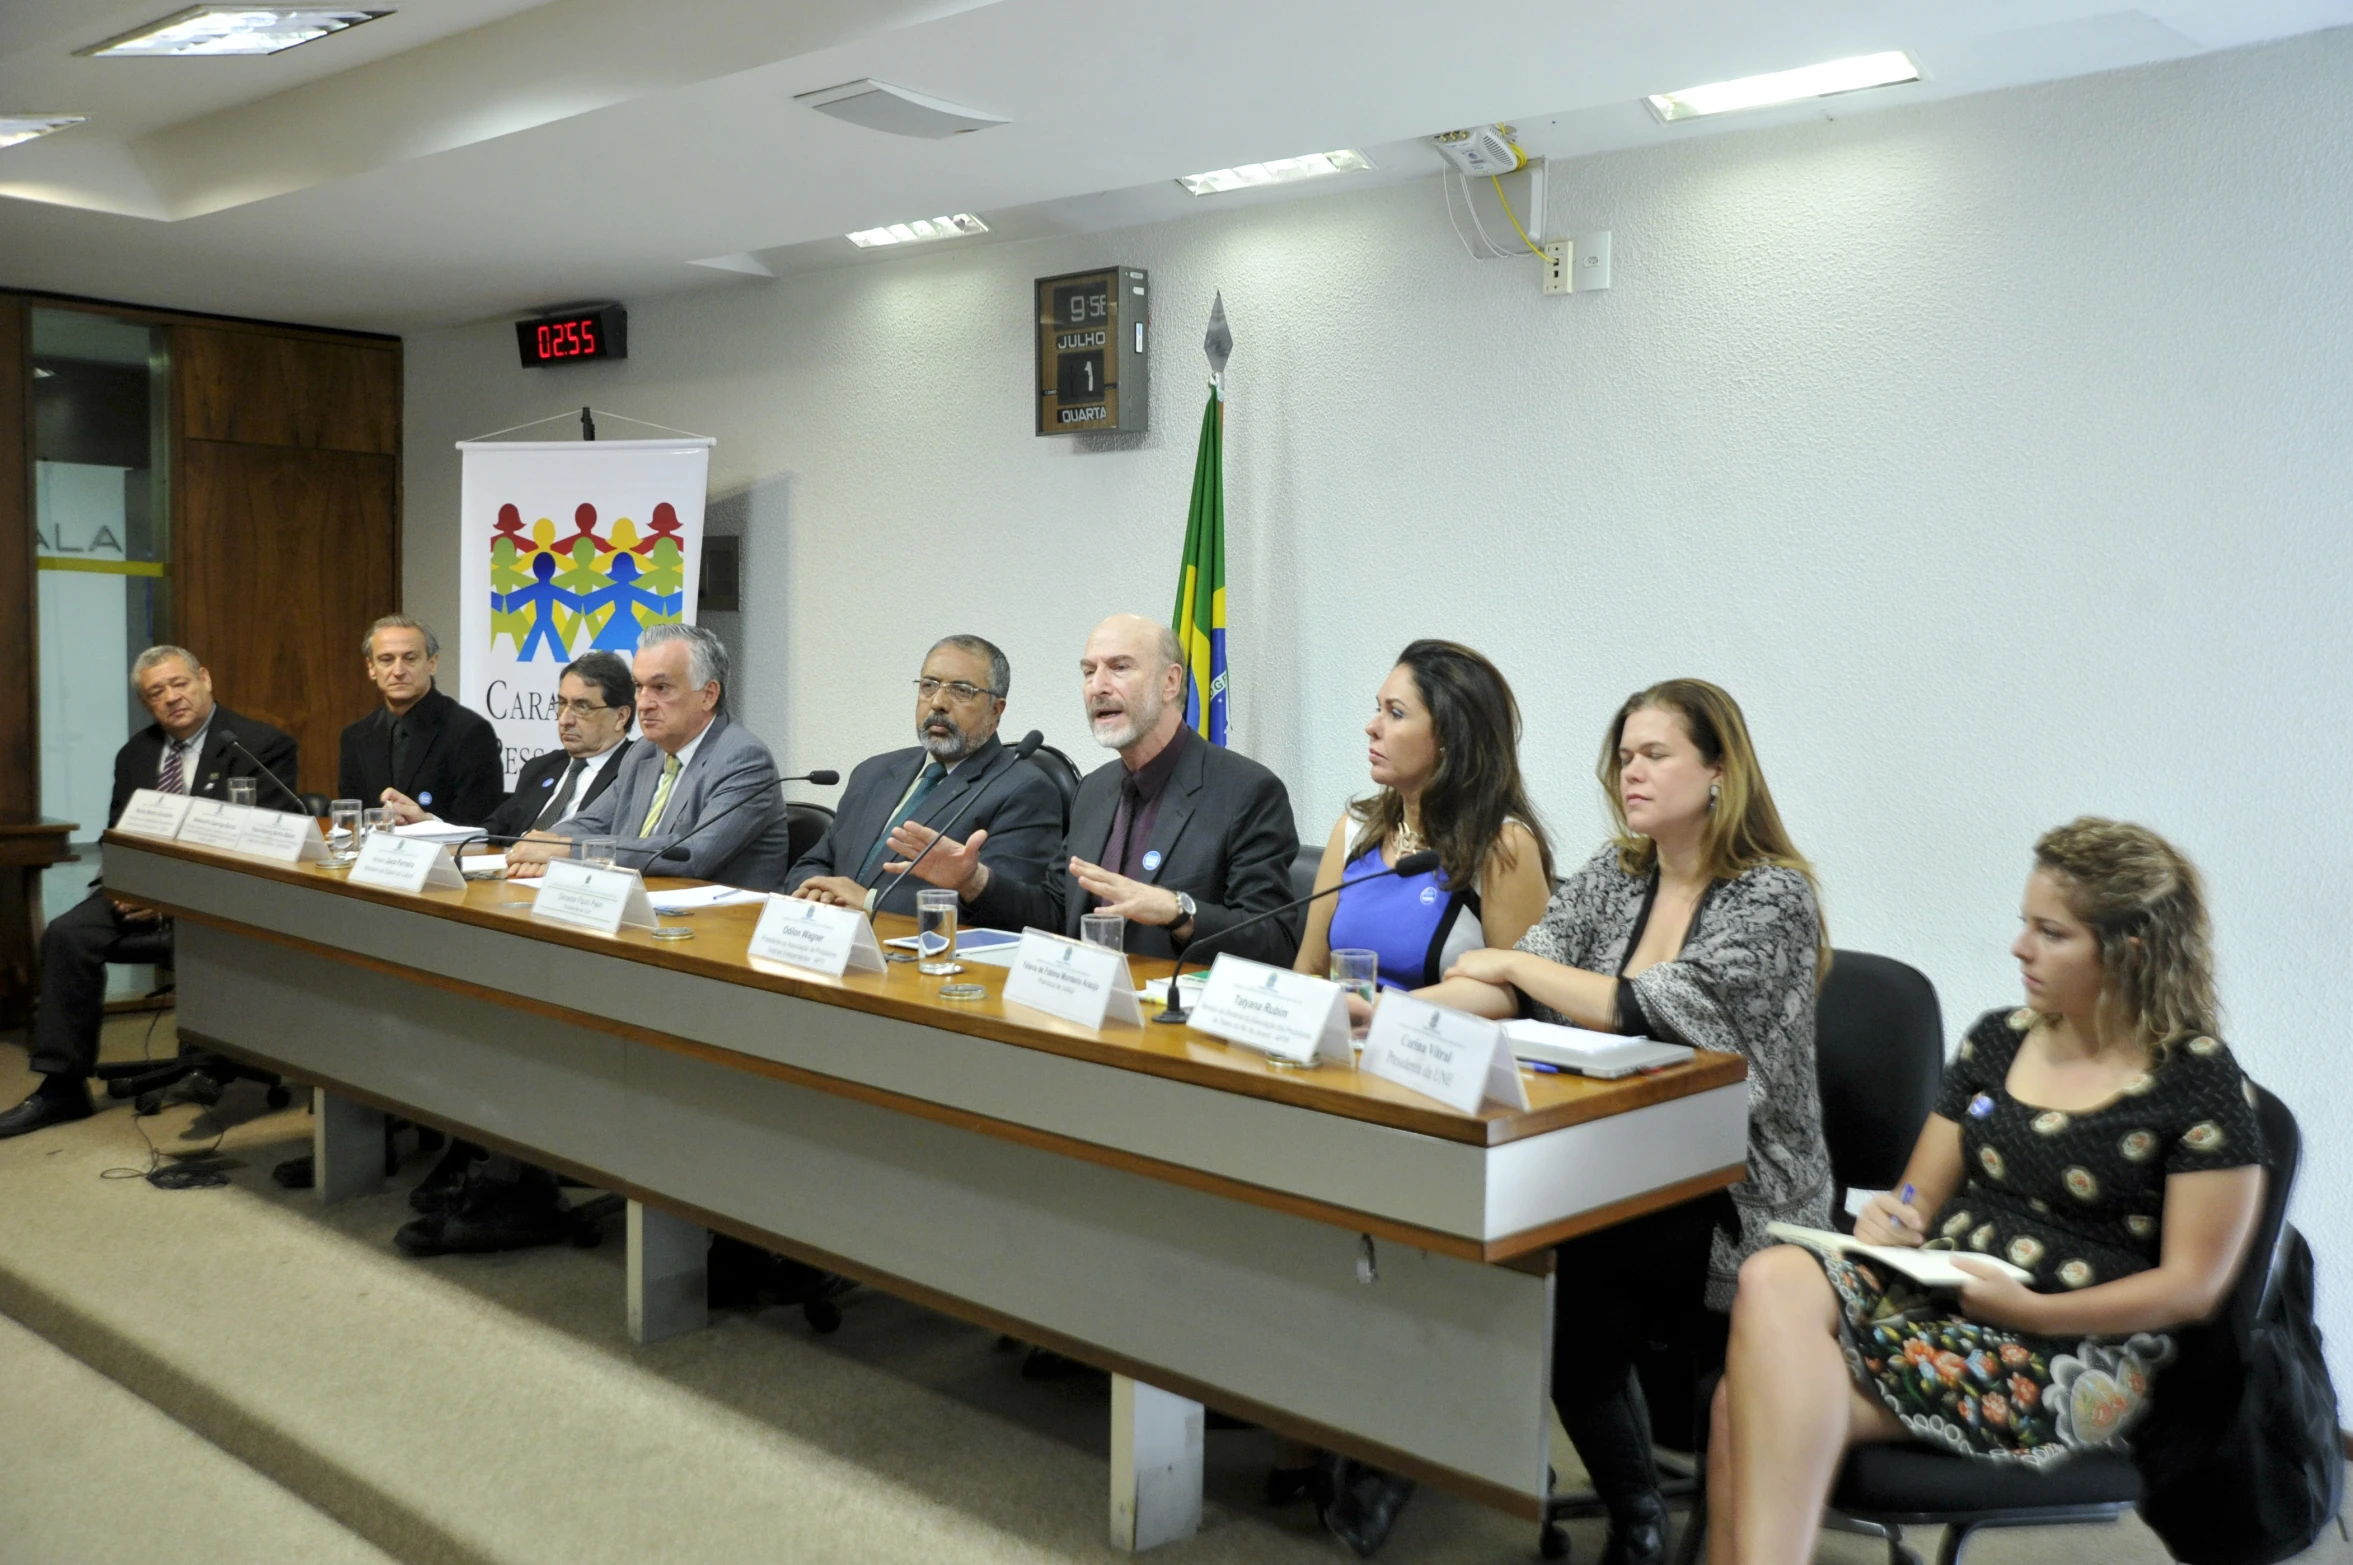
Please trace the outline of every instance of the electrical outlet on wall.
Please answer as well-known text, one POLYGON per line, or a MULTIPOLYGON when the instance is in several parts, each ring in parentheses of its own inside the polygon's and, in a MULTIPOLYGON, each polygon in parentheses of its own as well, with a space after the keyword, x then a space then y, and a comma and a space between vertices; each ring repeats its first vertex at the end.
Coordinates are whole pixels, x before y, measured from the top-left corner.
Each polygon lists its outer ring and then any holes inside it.
POLYGON ((1572 288, 1576 292, 1607 290, 1611 285, 1611 231, 1601 230, 1579 238, 1574 242, 1572 288))
POLYGON ((1571 277, 1571 263, 1574 241, 1567 239, 1558 239, 1545 242, 1542 247, 1542 294, 1547 295, 1564 295, 1572 292, 1571 277))

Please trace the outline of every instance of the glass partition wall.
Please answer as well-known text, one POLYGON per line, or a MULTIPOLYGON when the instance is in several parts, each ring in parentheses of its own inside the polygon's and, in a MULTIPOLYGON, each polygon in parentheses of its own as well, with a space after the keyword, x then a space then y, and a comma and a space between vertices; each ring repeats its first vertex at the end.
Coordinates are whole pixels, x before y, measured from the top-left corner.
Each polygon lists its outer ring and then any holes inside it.
MULTIPOLYGON (((149 720, 127 684, 131 660, 146 646, 171 639, 170 501, 170 366, 167 328, 87 310, 40 306, 29 311, 39 667, 39 735, 42 814, 80 823, 73 835, 82 862, 56 866, 45 877, 44 901, 52 918, 80 898, 96 869, 96 840, 107 824, 115 753, 133 730, 149 720)), ((144 970, 116 970, 117 989, 136 993, 149 986, 144 970)))

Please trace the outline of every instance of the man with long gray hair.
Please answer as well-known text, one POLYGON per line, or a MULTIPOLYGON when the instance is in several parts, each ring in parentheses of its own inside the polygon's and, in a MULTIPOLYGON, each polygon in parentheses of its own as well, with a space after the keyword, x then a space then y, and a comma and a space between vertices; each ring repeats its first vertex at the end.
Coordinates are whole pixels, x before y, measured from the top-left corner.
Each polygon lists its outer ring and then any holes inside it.
MULTIPOLYGON (((143 651, 134 662, 130 687, 155 720, 128 739, 117 753, 108 822, 114 822, 139 788, 224 800, 230 779, 253 779, 257 805, 302 812, 303 803, 286 791, 297 784, 298 749, 291 735, 215 703, 211 674, 186 649, 162 644, 143 651)), ((113 897, 101 888, 49 925, 43 936, 41 986, 29 1062, 43 1081, 23 1102, 0 1116, 0 1139, 92 1114, 87 1082, 96 1065, 108 963, 169 963, 173 947, 171 922, 154 911, 113 897)))
POLYGON ((620 867, 719 882, 753 890, 775 890, 789 867, 789 835, 776 766, 769 747, 727 715, 729 660, 724 643, 707 627, 659 623, 643 632, 632 664, 643 743, 630 747, 611 786, 594 802, 547 831, 535 831, 508 851, 510 875, 540 875, 547 860, 570 855, 572 840, 600 837, 620 839, 620 867), (676 859, 665 855, 675 846, 684 850, 676 859))
POLYGON ((792 865, 784 888, 805 899, 912 916, 921 882, 911 875, 891 875, 887 838, 904 821, 933 824, 957 818, 961 826, 988 832, 982 855, 996 870, 1026 881, 1039 879, 1063 851, 1063 796, 1043 766, 1064 764, 1046 755, 1020 764, 997 736, 1009 693, 1010 667, 1002 651, 981 637, 959 633, 932 645, 914 682, 917 745, 868 758, 852 772, 832 824, 820 841, 792 865))

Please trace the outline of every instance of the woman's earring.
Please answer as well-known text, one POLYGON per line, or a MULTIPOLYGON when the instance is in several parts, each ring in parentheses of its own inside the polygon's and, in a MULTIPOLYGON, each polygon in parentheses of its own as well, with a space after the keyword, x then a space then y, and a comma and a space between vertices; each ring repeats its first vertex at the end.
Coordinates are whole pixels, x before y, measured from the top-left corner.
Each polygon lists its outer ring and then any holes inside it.
POLYGON ((1709 798, 1709 807, 1712 811, 1717 805, 1720 797, 1720 784, 1711 783, 1709 798))

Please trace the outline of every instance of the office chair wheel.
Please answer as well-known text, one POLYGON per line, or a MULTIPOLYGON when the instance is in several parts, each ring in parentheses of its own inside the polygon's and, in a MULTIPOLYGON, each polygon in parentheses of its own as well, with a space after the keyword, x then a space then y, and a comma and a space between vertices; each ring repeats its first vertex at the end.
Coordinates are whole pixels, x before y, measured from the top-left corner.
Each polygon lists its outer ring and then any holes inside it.
POLYGON ((838 1306, 829 1299, 816 1299, 805 1302, 802 1307, 804 1318, 813 1331, 819 1334, 829 1334, 837 1330, 842 1322, 842 1315, 838 1306))
POLYGON ((1547 1520, 1541 1529, 1539 1539, 1539 1554, 1547 1560, 1564 1560, 1570 1556, 1571 1543, 1568 1535, 1558 1522, 1547 1520))
POLYGON ((281 1083, 267 1088, 265 1094, 265 1103, 271 1110, 282 1110, 289 1106, 292 1100, 291 1090, 281 1083))

